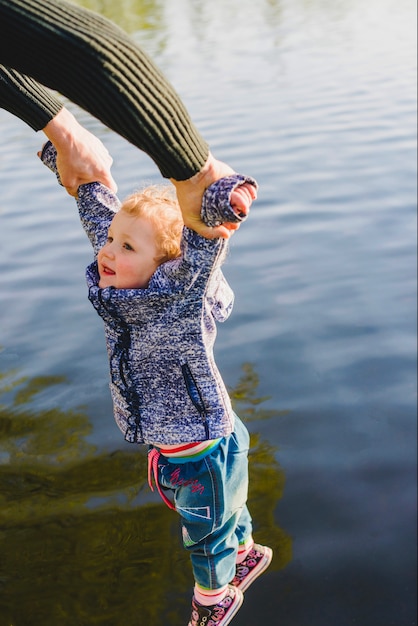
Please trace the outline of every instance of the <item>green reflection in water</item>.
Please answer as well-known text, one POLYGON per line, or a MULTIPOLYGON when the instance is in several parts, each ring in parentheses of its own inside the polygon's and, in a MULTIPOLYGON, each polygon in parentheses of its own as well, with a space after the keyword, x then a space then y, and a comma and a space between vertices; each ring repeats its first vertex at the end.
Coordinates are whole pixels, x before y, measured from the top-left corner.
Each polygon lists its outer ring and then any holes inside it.
MULTIPOLYGON (((73 0, 76 4, 100 14, 113 21, 127 32, 132 35, 141 31, 141 39, 147 33, 154 37, 163 38, 170 34, 177 36, 176 28, 180 28, 186 24, 191 28, 187 31, 189 37, 205 38, 209 37, 211 41, 214 34, 214 29, 219 29, 219 16, 221 16, 226 37, 230 28, 239 29, 244 33, 247 25, 256 12, 262 24, 277 24, 281 22, 282 10, 282 0, 261 0, 256 4, 249 0, 224 0, 216 5, 209 4, 204 0, 187 0, 176 5, 167 0, 120 0, 116 2, 112 0, 73 0), (173 25, 173 16, 176 17, 173 25)), ((315 0, 320 6, 323 0, 315 0)), ((301 6, 303 10, 306 3, 302 2, 301 6)), ((180 40, 183 34, 178 34, 180 40)))
MULTIPOLYGON (((7 400, 0 408, 0 626, 34 626, 39 624, 62 626, 97 624, 112 626, 146 624, 187 623, 192 580, 189 558, 181 546, 178 517, 157 499, 148 497, 145 447, 110 452, 99 450, 85 439, 93 429, 84 411, 62 411, 58 408, 42 411, 33 409, 34 395, 66 382, 60 377, 39 377, 31 380, 19 379, 15 371, 0 376, 0 396, 7 400)), ((256 525, 256 539, 270 544, 276 552, 270 572, 283 568, 291 560, 291 539, 275 522, 274 511, 283 491, 284 474, 275 457, 275 449, 254 432, 251 438, 251 489, 249 503, 256 525)), ((256 396, 258 378, 250 365, 245 365, 243 376, 231 394, 237 410, 244 419, 254 420, 277 416, 277 412, 265 411, 259 406, 264 399, 256 396)))
POLYGON ((161 30, 162 11, 161 2, 153 0, 120 0, 116 2, 113 0, 76 0, 76 4, 98 13, 113 21, 127 32, 132 33, 139 30, 161 30))

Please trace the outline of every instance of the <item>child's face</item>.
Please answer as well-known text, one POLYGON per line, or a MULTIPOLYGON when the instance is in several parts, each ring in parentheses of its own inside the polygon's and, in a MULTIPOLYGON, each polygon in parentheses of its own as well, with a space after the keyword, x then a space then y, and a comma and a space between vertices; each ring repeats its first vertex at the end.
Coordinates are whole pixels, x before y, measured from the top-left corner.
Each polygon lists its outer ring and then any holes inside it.
POLYGON ((155 260, 158 253, 155 241, 155 235, 153 225, 143 218, 130 215, 121 210, 114 217, 109 228, 107 242, 99 252, 98 257, 98 267, 100 279, 99 284, 101 288, 112 286, 119 289, 134 288, 146 288, 152 275, 159 264, 155 260))

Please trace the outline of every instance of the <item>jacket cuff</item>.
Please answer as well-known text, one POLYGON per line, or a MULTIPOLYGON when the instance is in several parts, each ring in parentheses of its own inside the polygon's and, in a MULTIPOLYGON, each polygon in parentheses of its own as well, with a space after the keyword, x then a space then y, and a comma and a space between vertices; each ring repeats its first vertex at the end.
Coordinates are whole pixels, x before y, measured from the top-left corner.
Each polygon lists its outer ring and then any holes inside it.
POLYGON ((56 163, 57 151, 53 144, 48 140, 44 145, 41 154, 40 159, 52 172, 56 174, 57 179, 60 185, 62 185, 57 168, 56 163))
POLYGON ((247 215, 235 213, 231 206, 231 193, 238 187, 246 183, 253 185, 258 190, 258 183, 251 177, 238 174, 234 174, 220 179, 208 187, 203 196, 201 210, 201 219, 207 226, 214 227, 226 222, 243 222, 247 217, 247 215))

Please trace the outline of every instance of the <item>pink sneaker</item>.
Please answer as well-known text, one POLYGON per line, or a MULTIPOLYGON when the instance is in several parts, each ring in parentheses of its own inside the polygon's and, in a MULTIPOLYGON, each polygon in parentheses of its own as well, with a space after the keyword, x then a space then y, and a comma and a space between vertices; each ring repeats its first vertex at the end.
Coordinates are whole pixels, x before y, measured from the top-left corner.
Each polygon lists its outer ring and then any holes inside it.
POLYGON ((267 569, 271 562, 273 554, 271 548, 257 544, 255 544, 243 562, 236 565, 236 575, 230 584, 244 592, 251 585, 253 581, 267 569))
POLYGON ((188 626, 225 626, 229 624, 241 606, 243 601, 243 592, 238 588, 230 586, 224 599, 216 605, 208 606, 199 605, 193 597, 192 604, 192 614, 188 626))

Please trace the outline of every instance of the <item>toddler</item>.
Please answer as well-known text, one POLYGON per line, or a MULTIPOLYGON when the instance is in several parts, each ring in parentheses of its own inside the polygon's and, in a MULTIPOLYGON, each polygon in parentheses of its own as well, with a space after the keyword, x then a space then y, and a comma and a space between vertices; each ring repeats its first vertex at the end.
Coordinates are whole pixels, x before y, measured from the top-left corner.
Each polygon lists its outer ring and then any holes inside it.
MULTIPOLYGON (((247 429, 233 411, 227 391, 213 357, 217 321, 224 321, 230 314, 234 296, 220 269, 228 249, 228 238, 207 239, 184 226, 179 206, 170 188, 150 187, 127 198, 122 204, 108 188, 96 182, 79 186, 77 203, 82 224, 93 246, 95 259, 86 272, 90 300, 104 323, 110 370, 110 385, 116 421, 128 442, 148 445, 149 485, 154 482, 164 502, 180 514, 183 543, 190 555, 195 582, 189 626, 227 626, 243 602, 243 591, 271 564, 272 549, 253 543, 251 518, 247 508, 249 435, 247 429)), ((231 197, 239 197, 247 207, 256 194, 257 185, 254 179, 236 174, 219 180, 206 190, 202 204, 202 219, 209 226, 241 221, 246 215, 231 207, 231 197)), ((49 141, 40 155, 43 162, 56 173, 56 150, 49 141)))

